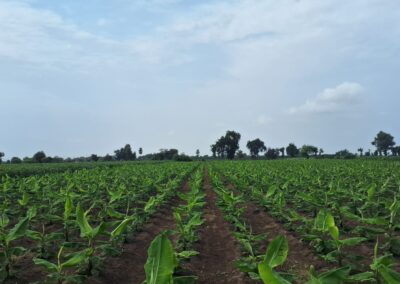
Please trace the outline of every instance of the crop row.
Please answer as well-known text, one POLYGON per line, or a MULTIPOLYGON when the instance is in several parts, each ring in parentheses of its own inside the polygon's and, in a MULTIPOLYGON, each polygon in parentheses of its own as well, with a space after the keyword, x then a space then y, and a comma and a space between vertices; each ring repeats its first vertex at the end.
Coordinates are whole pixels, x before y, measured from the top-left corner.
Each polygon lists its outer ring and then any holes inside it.
POLYGON ((81 282, 89 276, 98 273, 105 256, 120 254, 127 235, 131 234, 141 227, 158 208, 175 194, 184 179, 194 169, 194 164, 161 164, 156 167, 149 165, 139 167, 127 165, 119 167, 86 169, 74 172, 68 172, 22 178, 2 177, 0 188, 1 192, 0 199, 1 208, 0 225, 0 281, 4 282, 16 277, 23 281, 24 272, 34 269, 34 265, 42 268, 36 278, 28 281, 46 281, 50 283, 81 282))
POLYGON ((397 264, 399 218, 398 214, 400 202, 396 199, 400 188, 397 169, 392 164, 358 163, 335 163, 326 161, 308 162, 310 161, 287 162, 283 161, 272 163, 258 162, 214 164, 214 168, 236 186, 238 192, 243 193, 235 198, 251 200, 257 203, 283 224, 287 229, 296 233, 300 238, 309 243, 324 260, 340 269, 347 269, 346 282, 366 281, 388 283, 398 283, 400 275, 396 270, 397 264))

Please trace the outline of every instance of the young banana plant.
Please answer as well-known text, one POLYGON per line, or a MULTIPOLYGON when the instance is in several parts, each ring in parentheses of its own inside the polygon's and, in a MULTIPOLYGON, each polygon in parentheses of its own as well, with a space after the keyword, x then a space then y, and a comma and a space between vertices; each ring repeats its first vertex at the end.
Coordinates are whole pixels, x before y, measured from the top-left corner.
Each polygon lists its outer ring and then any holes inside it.
POLYGON ((87 250, 86 248, 87 253, 85 254, 87 257, 87 266, 86 273, 91 276, 93 267, 94 269, 94 264, 97 259, 94 255, 97 247, 96 246, 95 240, 98 236, 104 232, 106 228, 105 223, 101 223, 97 227, 93 228, 89 223, 87 216, 88 212, 84 212, 79 202, 76 208, 76 221, 80 229, 80 236, 86 239, 87 243, 87 250))
POLYGON ((366 272, 354 275, 353 275, 348 279, 356 283, 365 282, 369 282, 376 283, 395 284, 400 283, 400 273, 396 271, 394 267, 395 263, 391 255, 378 256, 379 243, 377 239, 374 249, 374 258, 372 264, 370 265, 371 271, 366 272))
POLYGON ((282 235, 278 235, 268 246, 267 251, 264 257, 263 261, 258 264, 258 272, 260 277, 264 284, 290 284, 290 282, 281 276, 278 272, 274 271, 274 268, 281 265, 286 261, 288 254, 288 242, 286 238, 282 235))
POLYGON ((59 250, 57 257, 57 262, 56 264, 44 259, 38 258, 34 258, 33 261, 35 264, 42 267, 50 273, 47 276, 50 281, 59 284, 66 283, 64 282, 70 283, 83 282, 85 278, 83 275, 67 273, 65 271, 66 268, 72 268, 77 267, 87 260, 88 254, 87 256, 88 251, 87 250, 77 253, 73 254, 70 258, 63 262, 61 262, 64 247, 62 246, 59 250))
POLYGON ((0 263, 1 267, 0 272, 0 283, 14 274, 12 270, 14 262, 13 263, 14 256, 18 256, 23 254, 25 252, 25 248, 18 246, 14 246, 13 242, 25 236, 28 229, 30 217, 28 216, 22 219, 11 229, 7 230, 6 228, 9 223, 9 219, 7 215, 3 214, 0 217, 0 263))
POLYGON ((340 266, 342 265, 343 256, 342 251, 343 246, 353 246, 365 241, 367 238, 359 237, 355 237, 344 239, 340 239, 340 235, 339 228, 336 226, 334 218, 328 211, 324 210, 320 210, 315 220, 314 227, 317 230, 323 233, 328 233, 333 240, 335 250, 327 254, 327 258, 330 259, 333 257, 336 258, 340 266))
POLYGON ((151 244, 148 250, 148 256, 147 261, 144 267, 146 276, 145 284, 190 284, 195 283, 197 277, 193 276, 175 276, 174 273, 179 265, 177 257, 174 249, 172 244, 167 235, 167 232, 163 232, 154 239, 151 244))
POLYGON ((344 267, 331 270, 318 275, 315 271, 314 267, 312 265, 309 272, 309 273, 310 280, 305 284, 341 284, 346 283, 347 280, 349 280, 349 275, 351 268, 349 267, 344 267))
MULTIPOLYGON (((81 237, 87 239, 87 249, 85 249, 85 254, 87 258, 87 265, 86 274, 91 275, 96 263, 97 264, 102 258, 96 255, 95 254, 96 250, 101 247, 96 243, 96 239, 99 235, 104 234, 107 227, 105 223, 100 223, 97 227, 93 228, 89 223, 87 216, 87 212, 83 211, 80 204, 78 204, 76 210, 76 220, 80 229, 81 237)), ((135 219, 132 217, 127 217, 118 224, 110 234, 110 242, 115 245, 118 239, 124 232, 128 226, 135 219)))

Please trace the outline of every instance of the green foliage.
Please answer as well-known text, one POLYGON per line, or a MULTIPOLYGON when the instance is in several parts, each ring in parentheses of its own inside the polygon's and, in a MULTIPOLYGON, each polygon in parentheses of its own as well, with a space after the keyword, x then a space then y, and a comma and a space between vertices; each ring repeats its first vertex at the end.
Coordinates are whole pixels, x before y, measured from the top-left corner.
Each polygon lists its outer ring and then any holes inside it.
POLYGON ((151 244, 148 250, 148 258, 145 265, 146 278, 145 283, 148 284, 160 284, 193 283, 197 279, 192 276, 182 276, 178 277, 174 276, 175 269, 178 267, 178 261, 174 249, 170 240, 169 240, 166 232, 163 232, 154 239, 151 244))
POLYGON ((258 272, 264 284, 268 284, 272 283, 273 284, 285 284, 290 282, 286 280, 276 272, 273 269, 276 267, 282 265, 286 261, 288 253, 288 243, 286 238, 282 235, 278 235, 268 246, 266 254, 264 260, 258 264, 258 272))

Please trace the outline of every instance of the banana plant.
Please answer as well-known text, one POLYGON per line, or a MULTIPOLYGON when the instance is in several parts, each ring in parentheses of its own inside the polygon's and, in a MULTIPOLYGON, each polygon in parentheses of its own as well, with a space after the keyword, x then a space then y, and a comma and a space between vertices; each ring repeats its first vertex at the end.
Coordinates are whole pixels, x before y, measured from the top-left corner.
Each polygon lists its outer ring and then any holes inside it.
POLYGON ((343 267, 331 270, 328 271, 318 275, 315 271, 314 267, 312 265, 309 272, 309 274, 310 280, 305 284, 342 284, 349 280, 349 275, 351 268, 349 267, 343 267))
POLYGON ((155 238, 150 245, 148 252, 148 257, 146 263, 144 267, 146 276, 145 284, 188 284, 195 283, 197 277, 193 276, 179 276, 173 275, 178 267, 178 260, 175 251, 171 242, 168 237, 168 232, 163 232, 155 238))
POLYGON ((71 274, 70 270, 67 274, 66 269, 71 268, 76 268, 80 266, 84 262, 87 260, 89 251, 85 250, 81 252, 73 254, 69 257, 66 261, 62 262, 62 255, 64 248, 62 245, 58 252, 57 257, 57 263, 53 263, 47 260, 39 258, 34 258, 33 260, 34 264, 42 267, 50 273, 47 276, 50 283, 55 283, 59 284, 66 283, 81 283, 85 280, 85 276, 75 273, 71 274))
POLYGON ((36 245, 39 257, 43 257, 45 258, 50 257, 51 253, 50 251, 53 244, 58 241, 62 240, 64 238, 64 234, 59 232, 48 232, 47 233, 45 224, 42 224, 42 230, 38 231, 31 230, 27 230, 26 235, 29 238, 37 242, 37 245, 36 245))
POLYGON ((381 284, 395 284, 400 283, 400 273, 395 270, 395 262, 391 255, 378 256, 379 242, 377 238, 374 248, 374 258, 372 264, 370 265, 371 271, 369 271, 350 276, 348 280, 356 283, 365 282, 369 282, 381 284))
POLYGON ((179 235, 179 241, 180 247, 184 250, 188 249, 190 246, 192 244, 198 240, 197 232, 197 228, 205 222, 202 218, 202 212, 195 212, 190 216, 188 220, 184 220, 180 212, 176 210, 173 214, 174 216, 177 228, 177 232, 179 235))
POLYGON ((19 256, 23 254, 27 250, 20 246, 13 246, 13 242, 21 238, 25 237, 28 229, 30 217, 28 216, 20 220, 13 228, 8 230, 6 228, 10 221, 7 215, 3 214, 0 217, 0 263, 1 267, 0 272, 0 280, 1 282, 13 275, 13 270, 12 272, 14 262, 13 261, 15 256, 19 256))
POLYGON ((79 202, 76 208, 76 221, 80 229, 80 236, 86 239, 87 243, 87 253, 85 254, 87 257, 87 265, 86 274, 91 275, 94 268, 94 264, 98 262, 98 256, 95 256, 95 252, 97 247, 95 240, 99 235, 103 234, 106 228, 106 224, 102 222, 98 226, 94 228, 90 225, 87 217, 88 211, 84 212, 79 202))
POLYGON ((70 217, 72 213, 73 209, 73 202, 72 198, 70 194, 69 193, 66 197, 66 198, 64 206, 63 220, 64 234, 64 238, 67 243, 69 240, 69 227, 70 217))
POLYGON ((288 254, 288 242, 284 235, 278 235, 268 246, 267 251, 264 257, 263 261, 258 264, 258 273, 260 277, 264 284, 290 284, 290 282, 284 278, 277 272, 273 269, 281 265, 286 261, 288 254))
POLYGON ((335 250, 327 254, 325 258, 330 259, 333 257, 337 260, 340 266, 342 265, 343 256, 342 251, 343 246, 352 246, 357 245, 367 240, 366 238, 360 237, 355 237, 343 239, 340 239, 340 235, 339 228, 336 226, 334 218, 328 211, 324 210, 320 210, 315 220, 314 228, 318 231, 325 233, 329 233, 329 234, 333 240, 335 250))

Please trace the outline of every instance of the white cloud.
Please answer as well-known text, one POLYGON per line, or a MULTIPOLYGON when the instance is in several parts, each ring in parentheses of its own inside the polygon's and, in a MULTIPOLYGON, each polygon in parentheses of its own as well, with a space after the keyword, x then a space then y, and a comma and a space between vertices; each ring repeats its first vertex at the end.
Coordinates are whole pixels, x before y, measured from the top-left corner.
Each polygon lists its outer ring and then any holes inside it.
POLYGON ((329 113, 341 111, 348 109, 359 103, 361 100, 361 95, 363 91, 363 87, 357 83, 353 83, 345 82, 333 88, 328 88, 319 94, 312 100, 308 100, 303 104, 299 106, 290 108, 289 113, 292 114, 323 113, 329 113))

